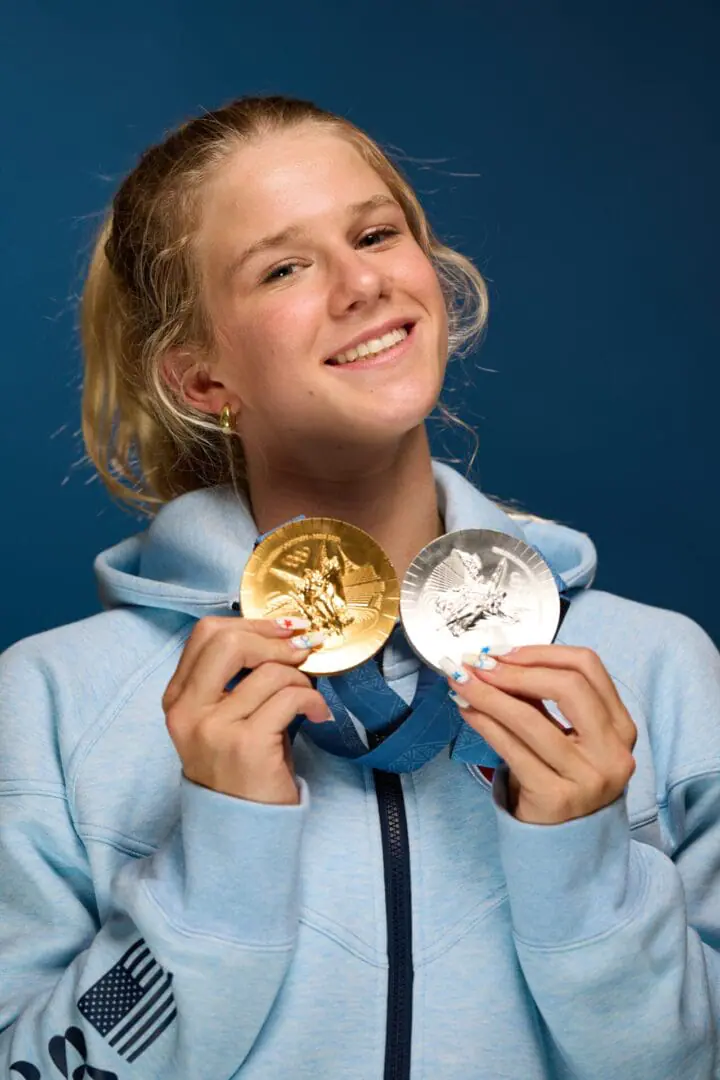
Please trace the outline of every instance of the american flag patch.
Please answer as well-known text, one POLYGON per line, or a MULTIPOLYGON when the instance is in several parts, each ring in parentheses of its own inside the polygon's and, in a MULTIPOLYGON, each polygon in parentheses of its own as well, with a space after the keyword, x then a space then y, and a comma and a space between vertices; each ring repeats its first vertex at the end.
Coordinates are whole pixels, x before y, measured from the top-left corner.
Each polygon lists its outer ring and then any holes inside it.
POLYGON ((85 1017, 119 1054, 132 1063, 167 1029, 177 1015, 172 992, 172 974, 165 971, 154 959, 144 940, 140 938, 110 970, 78 1000, 78 1010, 85 1017))

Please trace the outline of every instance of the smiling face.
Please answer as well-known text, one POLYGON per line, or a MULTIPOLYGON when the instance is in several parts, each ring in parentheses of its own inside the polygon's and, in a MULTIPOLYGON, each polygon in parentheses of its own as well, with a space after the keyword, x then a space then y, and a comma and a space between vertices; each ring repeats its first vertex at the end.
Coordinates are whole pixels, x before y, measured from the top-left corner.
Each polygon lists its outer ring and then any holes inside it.
POLYGON ((442 384, 447 356, 447 313, 436 271, 412 235, 401 208, 384 182, 348 141, 319 127, 305 126, 270 136, 238 150, 205 189, 197 245, 206 302, 219 345, 208 384, 195 383, 188 395, 197 406, 217 414, 227 401, 238 415, 238 427, 247 454, 310 456, 314 448, 392 444, 422 422, 435 404, 442 384), (352 363, 328 363, 355 343, 370 340, 369 353, 352 363), (401 331, 385 338, 394 326, 401 331))

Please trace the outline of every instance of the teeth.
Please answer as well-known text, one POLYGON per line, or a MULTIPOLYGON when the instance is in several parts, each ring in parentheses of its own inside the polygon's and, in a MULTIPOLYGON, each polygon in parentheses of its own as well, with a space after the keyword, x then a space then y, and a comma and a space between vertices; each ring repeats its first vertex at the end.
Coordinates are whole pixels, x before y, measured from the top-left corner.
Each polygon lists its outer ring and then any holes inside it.
POLYGON ((381 338, 371 339, 333 358, 332 362, 337 365, 351 363, 359 357, 376 354, 404 340, 408 335, 404 328, 398 328, 385 335, 381 338))

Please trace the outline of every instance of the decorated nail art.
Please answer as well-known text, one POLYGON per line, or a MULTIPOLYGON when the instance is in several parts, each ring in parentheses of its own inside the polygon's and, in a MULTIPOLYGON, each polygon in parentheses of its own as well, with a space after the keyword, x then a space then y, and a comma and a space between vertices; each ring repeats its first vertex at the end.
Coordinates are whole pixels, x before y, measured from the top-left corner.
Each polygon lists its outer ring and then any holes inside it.
POLYGON ((312 648, 321 645, 325 642, 327 635, 325 631, 321 630, 317 630, 307 634, 300 635, 291 639, 291 645, 298 649, 303 649, 312 648))
POLYGON ((470 704, 467 700, 462 697, 453 690, 452 689, 448 691, 448 695, 459 708, 469 708, 470 704))
POLYGON ((291 630, 304 629, 308 629, 311 625, 310 620, 299 617, 283 617, 275 619, 276 625, 283 629, 291 630))
POLYGON ((485 651, 482 651, 478 654, 471 653, 463 654, 462 659, 463 663, 476 669, 481 670, 491 670, 497 666, 497 661, 485 651))
POLYGON ((443 657, 439 665, 444 674, 455 681, 461 684, 469 681, 470 676, 449 657, 443 657))

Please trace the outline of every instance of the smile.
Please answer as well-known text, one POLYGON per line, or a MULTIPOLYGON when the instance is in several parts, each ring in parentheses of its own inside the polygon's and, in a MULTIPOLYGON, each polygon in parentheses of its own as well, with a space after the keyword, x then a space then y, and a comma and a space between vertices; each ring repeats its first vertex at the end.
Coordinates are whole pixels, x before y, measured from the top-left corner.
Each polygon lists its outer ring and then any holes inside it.
POLYGON ((329 366, 355 366, 365 368, 393 359, 402 354, 412 338, 415 324, 411 323, 398 328, 378 338, 369 339, 355 347, 326 361, 329 366))

